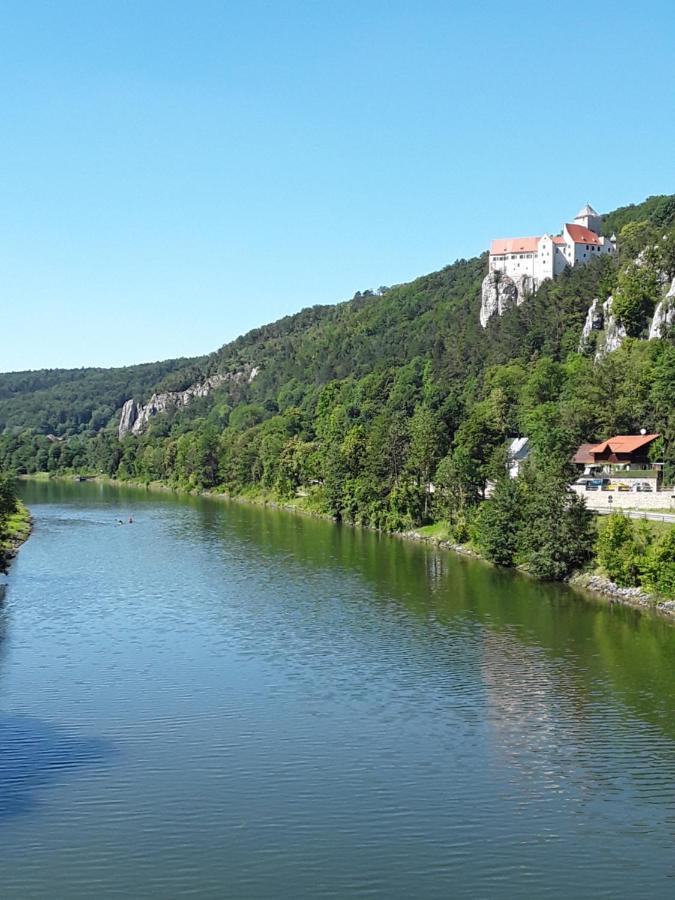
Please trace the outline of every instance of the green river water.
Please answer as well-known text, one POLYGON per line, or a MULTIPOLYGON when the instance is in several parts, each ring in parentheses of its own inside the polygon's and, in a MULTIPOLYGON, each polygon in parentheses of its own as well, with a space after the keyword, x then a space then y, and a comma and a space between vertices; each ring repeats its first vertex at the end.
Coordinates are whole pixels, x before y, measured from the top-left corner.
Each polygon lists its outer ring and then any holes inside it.
POLYGON ((21 487, 36 526, 0 588, 0 893, 3 898, 351 898, 675 898, 675 628, 669 623, 427 547, 273 510, 103 485, 35 482, 21 487))

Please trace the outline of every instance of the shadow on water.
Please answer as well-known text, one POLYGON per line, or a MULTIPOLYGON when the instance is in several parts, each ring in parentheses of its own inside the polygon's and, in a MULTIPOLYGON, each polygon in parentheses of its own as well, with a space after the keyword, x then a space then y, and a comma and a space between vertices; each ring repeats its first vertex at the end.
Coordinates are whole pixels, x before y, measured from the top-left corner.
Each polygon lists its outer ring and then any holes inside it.
MULTIPOLYGON (((0 827, 8 820, 30 811, 39 805, 41 791, 68 773, 86 766, 96 765, 116 752, 114 746, 109 740, 72 733, 65 728, 31 716, 0 712, 0 827)), ((3 603, 6 587, 3 583, 0 587, 0 667, 6 650, 6 640, 9 628, 9 611, 3 603)))
POLYGON ((99 763, 114 752, 113 744, 102 739, 78 735, 44 721, 27 716, 0 713, 0 827, 7 820, 32 809, 39 804, 39 793, 65 774, 81 768, 99 763))

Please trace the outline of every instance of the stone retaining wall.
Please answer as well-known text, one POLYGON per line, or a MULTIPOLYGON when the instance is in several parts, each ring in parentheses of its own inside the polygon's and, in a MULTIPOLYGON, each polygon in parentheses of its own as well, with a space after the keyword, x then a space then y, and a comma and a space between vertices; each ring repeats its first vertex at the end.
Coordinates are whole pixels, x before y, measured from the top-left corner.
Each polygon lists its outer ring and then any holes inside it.
POLYGON ((588 509, 604 509, 610 507, 614 509, 642 509, 670 511, 675 512, 675 490, 671 490, 647 493, 639 492, 599 491, 587 491, 581 486, 573 486, 574 490, 585 499, 588 509))

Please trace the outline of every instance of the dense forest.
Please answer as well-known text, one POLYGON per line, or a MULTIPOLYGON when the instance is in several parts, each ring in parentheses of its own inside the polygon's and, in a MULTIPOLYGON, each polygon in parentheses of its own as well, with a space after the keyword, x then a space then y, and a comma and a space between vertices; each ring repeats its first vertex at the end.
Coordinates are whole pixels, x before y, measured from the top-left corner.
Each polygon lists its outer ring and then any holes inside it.
POLYGON ((543 284, 525 303, 480 327, 481 283, 487 269, 486 256, 460 261, 407 284, 361 292, 348 302, 311 308, 244 335, 208 357, 120 369, 0 374, 0 466, 15 472, 89 472, 148 482, 158 480, 186 489, 265 494, 278 498, 301 498, 304 505, 346 521, 389 530, 404 530, 437 520, 447 522, 456 541, 473 539, 488 556, 505 565, 524 563, 541 577, 562 578, 590 556, 594 530, 583 507, 566 488, 571 478, 570 455, 579 443, 643 429, 661 434, 654 451, 664 463, 667 480, 675 476, 675 347, 670 334, 646 341, 649 320, 675 273, 675 196, 661 196, 607 214, 602 230, 618 233, 619 258, 603 256, 543 284), (142 435, 116 438, 120 407, 130 397, 143 402, 153 391, 182 389, 212 374, 238 372, 248 366, 259 370, 253 381, 228 381, 209 395, 155 417, 142 435), (629 335, 618 350, 596 357, 594 342, 580 349, 580 335, 591 301, 613 295, 616 317, 629 335), (505 473, 507 437, 527 434, 535 451, 525 474, 510 485, 505 473), (492 501, 484 502, 487 482, 497 485, 492 501))

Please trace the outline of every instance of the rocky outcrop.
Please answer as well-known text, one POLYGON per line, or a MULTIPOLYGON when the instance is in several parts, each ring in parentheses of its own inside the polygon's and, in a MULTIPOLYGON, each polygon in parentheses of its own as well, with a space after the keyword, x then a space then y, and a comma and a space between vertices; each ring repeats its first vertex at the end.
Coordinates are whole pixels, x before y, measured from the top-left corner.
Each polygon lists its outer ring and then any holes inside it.
POLYGON ((521 275, 514 279, 500 272, 491 272, 484 279, 482 283, 480 318, 481 327, 485 328, 490 318, 496 315, 501 316, 508 310, 523 303, 536 287, 535 281, 531 276, 521 275))
POLYGON ((627 336, 625 328, 618 321, 611 311, 613 298, 611 295, 603 304, 603 311, 605 326, 604 345, 600 347, 596 353, 596 358, 600 357, 609 353, 613 352, 619 348, 627 336))
POLYGON ((579 351, 582 352, 590 347, 591 343, 591 337, 594 332, 598 332, 604 330, 604 313, 603 304, 600 303, 599 299, 595 298, 589 308, 582 331, 579 346, 579 351))
POLYGON ((235 384, 243 384, 250 383, 257 375, 260 370, 256 367, 248 367, 233 373, 211 375, 202 382, 194 384, 182 391, 154 393, 146 405, 138 405, 132 397, 126 401, 122 409, 118 430, 118 436, 121 440, 127 434, 139 435, 143 432, 152 418, 170 409, 187 406, 194 398, 207 396, 215 389, 228 382, 235 384))
POLYGON ((138 416, 138 407, 134 399, 130 398, 123 404, 118 430, 118 436, 120 440, 131 430, 138 416))
POLYGON ((649 340, 661 338, 668 329, 675 327, 675 279, 674 277, 666 295, 656 306, 649 333, 649 340))

